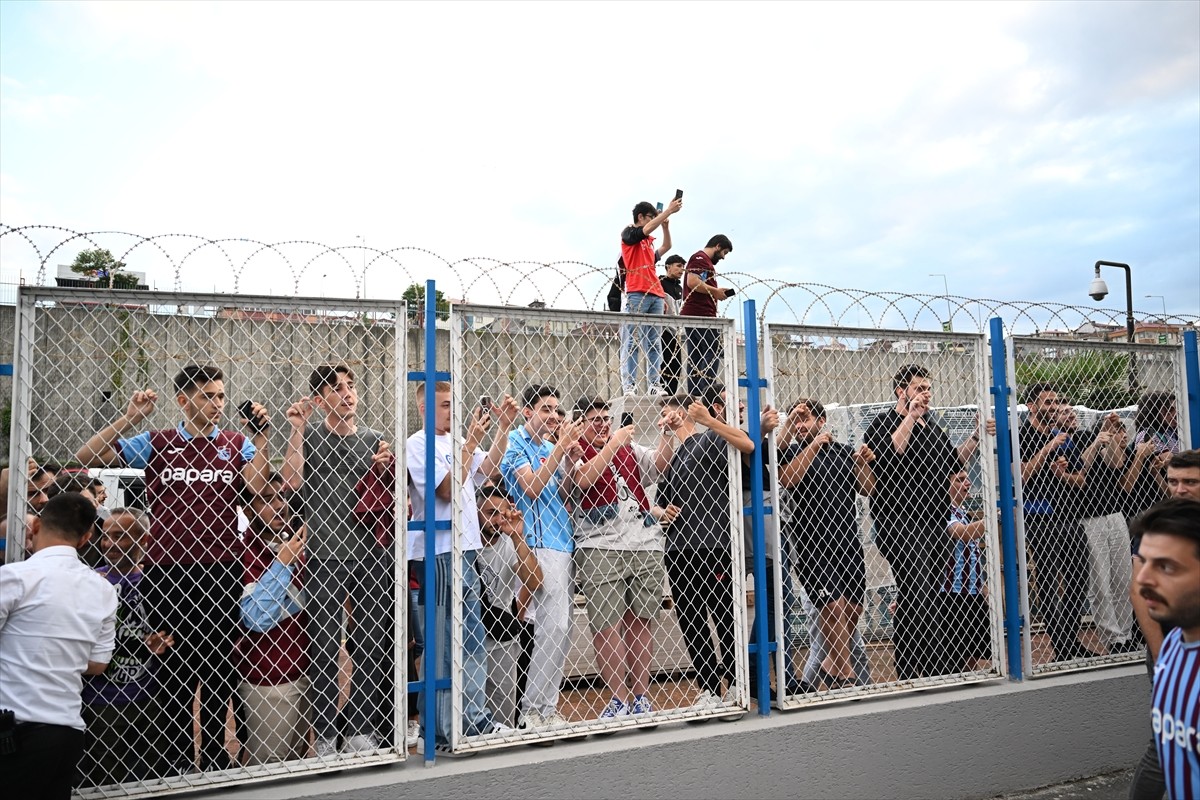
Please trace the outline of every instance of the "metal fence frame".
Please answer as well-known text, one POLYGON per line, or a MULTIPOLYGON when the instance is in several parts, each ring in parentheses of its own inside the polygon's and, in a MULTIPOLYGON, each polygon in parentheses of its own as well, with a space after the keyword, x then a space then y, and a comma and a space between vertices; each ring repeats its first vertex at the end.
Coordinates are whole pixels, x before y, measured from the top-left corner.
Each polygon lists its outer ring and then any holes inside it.
MULTIPOLYGON (((1065 662, 1053 661, 1043 665, 1033 664, 1032 622, 1029 588, 1028 556, 1021 459, 1019 406, 1023 405, 1019 393, 1022 388, 1017 382, 1016 353, 1018 346, 1049 348, 1063 347, 1065 342, 1043 338, 1009 335, 1005 341, 1005 371, 1013 396, 1008 404, 1007 413, 1012 439, 1012 458, 1011 469, 1014 497, 1014 519, 1019 588, 1022 669, 1024 676, 1033 679, 1054 675, 1124 665, 1142 660, 1142 651, 1065 662)), ((1133 354, 1134 365, 1139 352, 1162 356, 1165 347, 1174 350, 1172 377, 1178 410, 1178 432, 1181 443, 1195 442, 1191 428, 1186 351, 1186 343, 1178 345, 1156 345, 1124 343, 1071 341, 1068 346, 1084 351, 1133 354)))
MULTIPOLYGON (((9 451, 10 464, 22 464, 32 455, 30 418, 36 362, 38 315, 63 303, 80 303, 98 308, 134 304, 150 308, 183 310, 187 306, 216 307, 235 306, 277 310, 308 310, 324 306, 392 318, 394 330, 392 356, 396 369, 393 438, 403 439, 407 407, 402 381, 407 357, 406 315, 403 301, 375 300, 345 300, 333 302, 314 298, 285 298, 260 296, 115 290, 69 289, 22 286, 18 296, 13 381, 12 429, 9 451)), ((336 760, 305 759, 251 766, 238 766, 225 770, 75 790, 80 798, 159 796, 249 784, 401 762, 407 758, 407 749, 400 744, 404 730, 406 661, 398 657, 393 661, 394 703, 393 723, 398 740, 389 751, 371 755, 346 755, 336 760)), ((24 559, 24 534, 25 482, 14 478, 8 488, 8 516, 7 561, 24 559)), ((405 526, 398 515, 394 534, 396 627, 397 652, 407 630, 401 627, 403 614, 407 609, 407 571, 404 566, 405 526)), ((398 509, 407 504, 407 482, 399 483, 394 490, 398 509)))

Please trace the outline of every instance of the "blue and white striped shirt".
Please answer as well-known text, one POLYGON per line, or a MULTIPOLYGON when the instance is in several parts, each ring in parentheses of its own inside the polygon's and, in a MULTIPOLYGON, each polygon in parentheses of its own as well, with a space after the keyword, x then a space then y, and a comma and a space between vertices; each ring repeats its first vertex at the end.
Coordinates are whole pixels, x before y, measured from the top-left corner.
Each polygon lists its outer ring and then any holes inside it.
POLYGON ((1170 800, 1200 800, 1200 682, 1200 641, 1186 643, 1182 639, 1182 629, 1177 628, 1165 636, 1155 668, 1152 701, 1152 728, 1170 800))

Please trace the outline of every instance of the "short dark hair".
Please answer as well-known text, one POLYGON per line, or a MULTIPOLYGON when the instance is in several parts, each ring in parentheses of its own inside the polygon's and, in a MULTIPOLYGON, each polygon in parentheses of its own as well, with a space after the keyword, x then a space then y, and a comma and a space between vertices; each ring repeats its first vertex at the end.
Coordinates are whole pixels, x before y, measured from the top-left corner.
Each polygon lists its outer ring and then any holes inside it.
POLYGON ((706 248, 716 247, 722 250, 726 250, 732 252, 733 246, 730 239, 725 234, 717 234, 709 239, 706 248))
POLYGON ((203 384, 215 381, 224 381, 224 374, 219 368, 209 365, 190 365, 183 368, 174 378, 174 386, 177 394, 188 392, 203 384))
POLYGON ((666 258, 665 263, 667 266, 678 263, 679 264, 686 264, 686 260, 682 256, 678 254, 672 254, 666 258))
POLYGON ((581 416, 592 410, 608 410, 610 406, 609 402, 600 396, 589 396, 585 395, 579 399, 575 406, 575 411, 579 412, 581 416))
POLYGON ((922 366, 915 364, 907 364, 902 366, 898 372, 893 376, 893 391, 908 387, 915 378, 931 378, 930 374, 928 370, 922 366))
POLYGON ((1200 468, 1200 449, 1187 450, 1174 454, 1167 464, 1168 468, 1183 469, 1200 468))
POLYGON ((812 416, 823 419, 826 418, 826 412, 824 406, 818 401, 805 397, 800 397, 789 407, 789 413, 793 411, 798 407, 802 405, 808 408, 812 416))
POLYGON ((1163 534, 1189 539, 1196 545, 1198 558, 1200 555, 1200 502, 1184 498, 1170 498, 1151 507, 1134 519, 1130 525, 1130 535, 1135 538, 1150 534, 1163 534))
POLYGON ((482 500, 487 499, 506 500, 511 502, 510 496, 503 490, 497 486, 493 485, 488 485, 482 487, 477 490, 477 499, 482 500))
POLYGON ((1031 384, 1024 388, 1023 401, 1026 405, 1037 401, 1042 393, 1053 392, 1057 393, 1057 389, 1054 384, 1044 381, 1039 381, 1031 384))
POLYGON ((686 409, 696 400, 691 394, 681 393, 675 395, 663 398, 660 406, 664 408, 668 407, 686 409))
POLYGON ((726 392, 726 388, 723 382, 713 382, 705 393, 703 398, 706 405, 712 406, 718 403, 724 406, 728 405, 727 401, 720 396, 726 392))
POLYGON ((1174 393, 1165 391, 1158 391, 1145 393, 1139 400, 1135 420, 1135 426, 1138 431, 1146 431, 1167 433, 1163 426, 1162 417, 1166 410, 1174 406, 1176 401, 1174 393))
MULTIPOLYGON (((254 492, 244 483, 240 492, 240 499, 243 504, 248 504, 253 500, 259 496, 254 492)), ((283 477, 279 472, 270 471, 265 479, 266 484, 278 485, 286 487, 283 477)))
POLYGON ((653 217, 657 216, 659 212, 655 205, 647 201, 643 201, 636 204, 632 211, 633 220, 636 224, 639 215, 649 215, 653 217))
POLYGON ((94 530, 97 520, 96 509, 92 502, 78 492, 63 492, 50 499, 42 509, 40 515, 42 528, 51 531, 69 541, 79 542, 88 533, 94 530))
POLYGON ((56 494, 71 493, 82 493, 90 490, 94 483, 85 472, 73 471, 71 472, 64 472, 57 475, 54 481, 56 489, 56 494))
POLYGON ((523 395, 523 400, 525 408, 531 408, 540 400, 546 397, 553 397, 560 400, 560 393, 555 387, 547 385, 531 385, 524 390, 523 395))
POLYGON ((355 378, 353 371, 347 366, 342 364, 322 365, 313 370, 310 376, 309 383, 310 390, 312 395, 319 395, 323 388, 336 386, 339 380, 338 375, 343 373, 352 382, 355 378))

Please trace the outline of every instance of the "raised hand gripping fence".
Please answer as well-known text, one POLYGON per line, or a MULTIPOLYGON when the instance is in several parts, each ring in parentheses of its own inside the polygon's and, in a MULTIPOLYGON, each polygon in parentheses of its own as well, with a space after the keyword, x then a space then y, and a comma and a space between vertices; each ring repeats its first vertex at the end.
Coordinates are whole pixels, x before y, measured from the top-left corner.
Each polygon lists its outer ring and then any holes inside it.
POLYGON ((1128 521, 1166 496, 1165 463, 1189 441, 1183 352, 1180 346, 1071 342, 1013 336, 1008 343, 1008 370, 1016 401, 1011 405, 1018 552, 1020 556, 1025 670, 1031 676, 1140 660, 1145 646, 1134 619, 1129 593, 1132 574, 1128 521))
MULTIPOLYGON (((621 327, 634 324, 635 357, 645 357, 643 347, 679 324, 662 316, 548 311, 457 305, 451 308, 451 386, 443 397, 451 401, 444 457, 452 466, 454 535, 450 592, 456 639, 446 657, 457 677, 449 717, 441 723, 449 749, 467 751, 746 713, 746 645, 741 556, 738 455, 728 440, 742 442, 730 409, 731 428, 712 422, 723 406, 670 401, 640 378, 627 394, 622 388, 621 327)), ((734 333, 731 319, 683 319, 707 352, 689 351, 682 336, 684 363, 708 365, 711 372, 692 377, 708 389, 733 381, 734 333)), ((686 377, 674 389, 685 391, 686 377)))
MULTIPOLYGON (((403 643, 401 576, 403 538, 393 509, 406 501, 390 449, 404 432, 405 396, 397 387, 406 362, 405 309, 401 302, 336 301, 146 292, 22 288, 19 296, 11 464, 64 465, 49 493, 81 490, 101 504, 102 530, 81 555, 118 588, 117 649, 105 675, 86 679, 83 709, 88 734, 79 793, 86 798, 169 793, 401 760, 403 661, 395 658, 403 643)), ((46 495, 14 479, 8 494, 8 560, 23 558, 26 503, 46 503, 46 495)))
POLYGON ((981 335, 764 324, 763 333, 770 400, 781 420, 771 439, 770 479, 779 523, 767 528, 767 554, 776 554, 771 588, 775 607, 776 695, 784 709, 936 685, 968 683, 1002 676, 1003 669, 994 459, 985 421, 990 414, 985 341, 981 335))

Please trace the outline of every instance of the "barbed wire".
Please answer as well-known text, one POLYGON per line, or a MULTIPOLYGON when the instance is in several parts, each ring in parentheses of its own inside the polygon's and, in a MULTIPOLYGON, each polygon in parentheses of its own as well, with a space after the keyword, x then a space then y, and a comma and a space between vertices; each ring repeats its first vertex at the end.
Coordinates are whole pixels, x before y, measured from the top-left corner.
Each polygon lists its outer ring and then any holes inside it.
MULTIPOLYGON (((271 242, 239 237, 216 239, 188 233, 145 235, 123 231, 78 231, 57 225, 0 225, 0 283, 17 284, 9 275, 34 275, 37 286, 51 283, 50 267, 75 258, 75 249, 107 249, 131 271, 162 278, 164 268, 173 291, 197 290, 211 282, 212 290, 315 298, 314 282, 319 274, 320 297, 325 295, 325 279, 332 274, 338 296, 367 296, 368 279, 383 281, 385 288, 375 296, 395 296, 431 277, 447 301, 523 307, 540 303, 553 309, 603 310, 616 265, 602 267, 575 260, 547 262, 503 260, 480 255, 452 260, 426 248, 412 245, 381 249, 362 244, 333 246, 305 238, 271 242), (278 276, 287 275, 287 285, 280 286, 278 276)), ((1118 337, 1125 326, 1125 310, 1042 301, 982 299, 963 296, 849 289, 808 282, 791 282, 734 271, 721 273, 721 282, 737 290, 734 300, 723 301, 722 312, 735 314, 742 298, 756 299, 760 321, 918 331, 935 330, 983 331, 992 317, 1001 316, 1010 332, 1064 335, 1080 332, 1118 337)), ((1134 321, 1144 326, 1152 323, 1166 330, 1200 326, 1200 316, 1155 314, 1137 310, 1134 321)))

